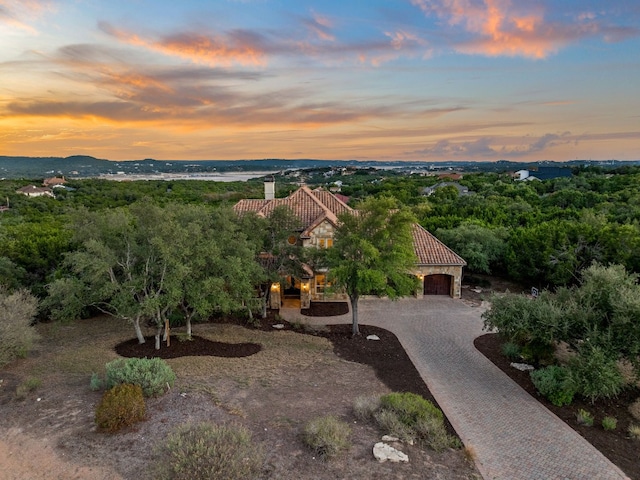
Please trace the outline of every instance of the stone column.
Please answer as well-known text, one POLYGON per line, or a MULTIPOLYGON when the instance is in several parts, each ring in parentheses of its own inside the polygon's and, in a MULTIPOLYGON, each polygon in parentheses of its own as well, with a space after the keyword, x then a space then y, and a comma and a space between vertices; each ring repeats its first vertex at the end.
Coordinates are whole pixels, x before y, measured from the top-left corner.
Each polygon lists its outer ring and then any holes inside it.
POLYGON ((272 309, 281 309, 281 289, 279 283, 272 283, 270 289, 271 287, 270 298, 270 303, 269 307, 272 309))

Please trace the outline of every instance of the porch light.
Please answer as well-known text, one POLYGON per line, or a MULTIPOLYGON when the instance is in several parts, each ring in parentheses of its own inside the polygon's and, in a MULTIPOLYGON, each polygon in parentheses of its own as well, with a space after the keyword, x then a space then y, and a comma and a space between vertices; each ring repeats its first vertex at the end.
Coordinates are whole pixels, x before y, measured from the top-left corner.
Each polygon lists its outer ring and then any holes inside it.
POLYGON ((279 291, 280 289, 280 284, 278 283, 272 283, 271 286, 271 290, 274 291, 279 291))
POLYGON ((302 291, 305 292, 309 292, 310 287, 309 282, 305 282, 301 284, 302 291))

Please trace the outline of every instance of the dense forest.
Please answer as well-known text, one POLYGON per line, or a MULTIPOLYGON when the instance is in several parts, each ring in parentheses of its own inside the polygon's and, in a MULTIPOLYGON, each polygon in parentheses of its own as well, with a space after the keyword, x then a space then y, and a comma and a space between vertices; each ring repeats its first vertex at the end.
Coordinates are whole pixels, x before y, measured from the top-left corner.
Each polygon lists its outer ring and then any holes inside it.
MULTIPOLYGON (((304 179, 313 186, 335 186, 338 180, 341 185, 341 193, 350 197, 353 204, 369 196, 392 195, 402 204, 411 208, 419 223, 443 240, 468 261, 467 273, 488 273, 507 276, 528 285, 544 288, 572 285, 580 278, 580 272, 595 261, 604 264, 622 264, 630 272, 640 273, 640 167, 630 166, 610 170, 594 167, 575 167, 572 177, 543 181, 519 182, 507 174, 489 173, 467 174, 457 182, 470 191, 462 196, 454 186, 444 186, 427 197, 423 189, 442 181, 434 176, 411 175, 373 169, 364 169, 330 177, 320 174, 304 179)), ((0 211, 0 283, 11 290, 26 286, 39 298, 47 297, 47 285, 60 276, 64 259, 80 247, 77 233, 79 212, 95 213, 147 202, 160 209, 176 210, 176 205, 198 205, 213 211, 233 205, 240 198, 261 198, 263 191, 261 181, 223 183, 200 181, 158 181, 116 182, 93 179, 68 181, 64 189, 56 189, 55 198, 40 197, 31 198, 15 193, 19 187, 42 180, 0 180, 0 200, 11 208, 0 211)), ((283 176, 278 178, 278 196, 285 196, 296 187, 300 178, 283 176)), ((246 231, 248 238, 256 231, 246 231)))

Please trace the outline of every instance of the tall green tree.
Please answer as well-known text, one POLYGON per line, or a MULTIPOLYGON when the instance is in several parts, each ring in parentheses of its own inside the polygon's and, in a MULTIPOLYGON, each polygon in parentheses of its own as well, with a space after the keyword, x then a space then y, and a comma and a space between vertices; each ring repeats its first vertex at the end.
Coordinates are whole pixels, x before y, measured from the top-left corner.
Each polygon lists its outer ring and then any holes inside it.
POLYGON ((327 249, 326 258, 330 280, 335 288, 343 289, 349 296, 352 313, 352 335, 359 335, 358 318, 358 303, 361 296, 370 294, 387 297, 394 299, 414 293, 417 287, 417 278, 410 273, 417 261, 413 247, 412 228, 414 217, 407 208, 399 208, 396 200, 389 197, 374 198, 370 197, 360 205, 356 214, 344 213, 339 218, 340 223, 336 230, 333 248, 327 249))
POLYGON ((114 209, 98 213, 80 211, 75 214, 76 239, 82 247, 66 257, 65 264, 72 275, 64 276, 51 284, 49 304, 53 317, 62 319, 77 317, 84 306, 91 306, 115 317, 127 320, 133 324, 139 343, 145 343, 141 328, 142 320, 151 320, 156 327, 156 348, 160 347, 161 334, 166 332, 168 313, 180 309, 185 315, 189 332, 192 319, 196 317, 206 318, 215 311, 228 311, 242 306, 252 295, 255 280, 260 278, 260 271, 254 260, 254 251, 232 219, 232 214, 204 207, 170 205, 163 208, 144 200, 126 208, 114 209))

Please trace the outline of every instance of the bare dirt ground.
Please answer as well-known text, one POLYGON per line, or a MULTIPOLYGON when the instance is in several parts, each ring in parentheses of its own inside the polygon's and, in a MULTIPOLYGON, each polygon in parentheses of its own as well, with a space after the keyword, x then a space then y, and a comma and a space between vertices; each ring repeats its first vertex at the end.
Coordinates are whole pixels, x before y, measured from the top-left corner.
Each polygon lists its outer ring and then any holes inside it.
MULTIPOLYGON (((342 351, 321 334, 340 336, 339 332, 300 333, 291 330, 277 331, 245 328, 239 325, 212 323, 196 325, 194 333, 205 339, 227 343, 251 343, 260 345, 260 351, 248 357, 186 356, 167 360, 177 375, 176 384, 168 393, 147 403, 147 420, 112 436, 95 430, 93 416, 102 393, 89 390, 91 372, 104 373, 104 363, 119 357, 113 348, 132 337, 132 329, 126 324, 104 317, 98 317, 67 325, 43 324, 38 326, 43 341, 28 358, 13 363, 0 372, 0 479, 131 479, 144 480, 155 478, 153 468, 157 460, 156 448, 174 428, 189 422, 238 423, 250 429, 255 440, 263 443, 268 453, 263 478, 288 480, 325 479, 434 479, 452 480, 481 478, 460 449, 437 453, 408 445, 402 447, 411 460, 408 464, 379 464, 370 451, 381 435, 373 426, 356 421, 352 413, 353 400, 358 396, 383 394, 392 391, 383 378, 409 379, 413 365, 398 354, 399 344, 391 334, 379 341, 380 349, 393 351, 372 367, 356 361, 353 343, 343 342, 342 351), (348 452, 333 461, 322 461, 304 446, 300 437, 305 423, 316 416, 335 414, 352 425, 352 446, 348 452), (30 381, 38 386, 28 393, 17 395, 16 391, 30 381)), ((422 381, 405 380, 420 389, 427 389, 422 381)))

